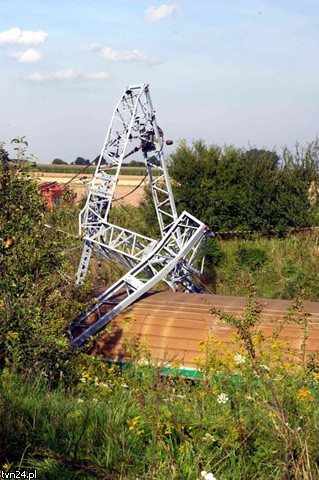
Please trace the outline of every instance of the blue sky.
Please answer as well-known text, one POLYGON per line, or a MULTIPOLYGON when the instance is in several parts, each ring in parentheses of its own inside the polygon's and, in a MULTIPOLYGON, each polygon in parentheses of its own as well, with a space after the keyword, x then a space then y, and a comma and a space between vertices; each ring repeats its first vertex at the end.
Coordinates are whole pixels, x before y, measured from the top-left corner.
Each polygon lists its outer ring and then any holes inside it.
POLYGON ((10 152, 10 140, 17 135, 26 135, 31 151, 43 162, 50 162, 57 157, 69 162, 80 156, 92 159, 101 149, 114 106, 127 85, 148 82, 158 121, 167 138, 189 140, 203 138, 207 143, 232 144, 240 147, 279 148, 285 145, 293 146, 296 141, 304 144, 315 139, 318 134, 319 90, 319 0, 183 0, 172 2, 113 0, 44 0, 0 0, 0 100, 1 104, 0 137, 10 152))

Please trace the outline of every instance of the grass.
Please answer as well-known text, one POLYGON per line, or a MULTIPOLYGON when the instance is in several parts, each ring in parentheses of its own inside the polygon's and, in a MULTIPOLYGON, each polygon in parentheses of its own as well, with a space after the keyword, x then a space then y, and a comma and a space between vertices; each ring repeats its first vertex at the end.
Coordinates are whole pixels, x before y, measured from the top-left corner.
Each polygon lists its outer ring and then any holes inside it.
MULTIPOLYGON (((255 235, 247 238, 213 239, 213 245, 208 248, 205 272, 200 280, 206 285, 207 291, 222 295, 245 296, 247 284, 253 283, 258 297, 270 298, 291 299, 301 292, 306 300, 319 301, 319 271, 317 267, 319 255, 319 231, 314 230, 287 235, 282 238, 274 237, 268 238, 255 235)), ((110 212, 110 222, 115 224, 146 235, 150 235, 147 222, 143 208, 126 205, 122 207, 114 205, 110 212)), ((61 209, 54 210, 48 215, 47 222, 64 231, 76 236, 78 231, 78 208, 65 204, 61 209)), ((124 272, 101 260, 99 269, 96 265, 100 262, 95 262, 92 270, 93 281, 99 276, 105 285, 113 283, 124 272)), ((71 267, 77 266, 82 243, 80 238, 68 239, 68 247, 79 246, 78 254, 72 255, 71 267)))
MULTIPOLYGON (((212 337, 198 346, 204 352, 204 360, 198 360, 198 369, 204 378, 190 381, 176 377, 160 375, 160 368, 149 363, 142 369, 137 366, 149 356, 131 344, 135 366, 123 369, 105 364, 101 359, 88 356, 77 358, 71 384, 61 376, 58 387, 53 388, 44 374, 30 372, 17 373, 14 366, 3 368, 0 373, 0 467, 8 472, 18 469, 33 471, 36 467, 40 479, 56 480, 85 479, 196 480, 201 478, 201 471, 211 472, 218 480, 290 479, 314 480, 319 477, 319 453, 317 448, 319 431, 318 358, 307 359, 302 353, 298 359, 289 346, 280 344, 276 335, 266 337, 260 334, 258 327, 259 315, 250 296, 245 316, 223 318, 238 329, 230 351, 212 337)), ((315 233, 288 236, 282 239, 272 238, 217 240, 210 252, 212 265, 206 274, 217 293, 245 295, 247 282, 255 283, 257 296, 290 298, 302 288, 305 298, 318 299, 316 270, 318 237, 315 233)), ((77 209, 70 207, 50 212, 46 220, 57 228, 75 233, 77 209)), ((127 210, 112 208, 112 219, 136 230, 142 219, 141 212, 129 206, 127 210)), ((92 261, 92 274, 95 284, 99 274, 105 284, 118 278, 117 273, 92 261)), ((66 250, 75 271, 81 250, 68 250, 82 243, 71 236, 65 243, 66 250)), ((306 322, 308 318, 297 314, 289 319, 298 323, 306 322)), ((302 346, 307 343, 307 329, 305 324, 302 346)))
MULTIPOLYGON (((318 383, 319 376, 313 363, 312 369, 305 363, 294 364, 292 351, 279 345, 275 338, 261 338, 257 329, 253 332, 246 327, 252 324, 248 308, 246 315, 241 321, 241 330, 250 335, 254 350, 254 356, 240 340, 240 335, 235 339, 232 353, 212 338, 200 345, 206 357, 198 365, 204 380, 188 381, 171 376, 161 377, 158 368, 150 366, 142 369, 133 366, 123 370, 94 359, 83 366, 77 382, 70 386, 61 381, 59 388, 51 389, 44 378, 30 376, 26 379, 5 369, 0 377, 0 463, 8 470, 36 468, 40 479, 150 479, 195 480, 200 478, 200 471, 212 472, 218 480, 250 479, 316 479, 319 474, 319 457, 317 442, 319 432, 318 383)), ((258 327, 257 319, 253 325, 258 327)))
POLYGON ((216 240, 215 265, 208 268, 203 280, 209 282, 209 286, 215 293, 227 295, 244 296, 246 285, 250 282, 254 283, 258 297, 291 299, 303 290, 306 300, 319 301, 319 292, 318 288, 319 280, 318 264, 319 252, 318 247, 319 231, 287 235, 285 238, 271 238, 257 237, 250 239, 243 239, 237 238, 229 240, 216 240))

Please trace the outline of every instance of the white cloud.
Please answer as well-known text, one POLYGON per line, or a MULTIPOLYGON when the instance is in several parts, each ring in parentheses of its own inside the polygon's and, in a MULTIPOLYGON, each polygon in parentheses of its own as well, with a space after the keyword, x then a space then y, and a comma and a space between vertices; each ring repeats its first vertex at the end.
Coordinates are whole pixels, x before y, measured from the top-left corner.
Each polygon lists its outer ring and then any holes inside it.
POLYGON ((30 31, 22 30, 17 27, 11 29, 6 31, 0 32, 0 45, 11 44, 37 45, 43 43, 47 38, 49 34, 45 32, 41 31, 30 31))
POLYGON ((41 53, 39 51, 32 49, 28 49, 28 50, 17 52, 12 54, 12 57, 16 59, 21 63, 34 63, 39 61, 42 57, 41 53))
POLYGON ((76 71, 72 69, 67 69, 48 74, 35 73, 28 75, 24 76, 22 79, 35 82, 58 81, 64 81, 76 79, 99 80, 108 80, 110 77, 109 73, 105 72, 92 72, 88 71, 84 72, 76 71))
POLYGON ((163 4, 158 7, 154 7, 152 6, 146 9, 145 13, 146 17, 147 20, 151 22, 155 22, 170 18, 171 17, 177 13, 178 9, 176 5, 174 4, 169 5, 165 4, 163 4))
POLYGON ((80 76, 80 73, 72 69, 65 69, 67 70, 62 70, 50 75, 53 79, 62 80, 67 80, 76 78, 80 76))
POLYGON ((110 74, 106 72, 87 72, 84 74, 84 78, 91 80, 107 80, 110 78, 110 74))
POLYGON ((84 50, 90 52, 94 52, 99 54, 106 60, 114 62, 145 62, 154 63, 153 59, 145 53, 137 49, 127 51, 123 51, 115 50, 110 47, 104 47, 103 45, 96 43, 89 44, 91 45, 84 46, 84 50))

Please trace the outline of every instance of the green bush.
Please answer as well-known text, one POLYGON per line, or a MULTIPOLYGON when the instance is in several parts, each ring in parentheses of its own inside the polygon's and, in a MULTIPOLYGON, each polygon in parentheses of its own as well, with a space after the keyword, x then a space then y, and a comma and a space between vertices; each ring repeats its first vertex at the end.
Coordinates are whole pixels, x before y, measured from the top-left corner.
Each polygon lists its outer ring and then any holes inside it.
POLYGON ((56 382, 60 375, 76 375, 76 369, 70 360, 78 354, 70 351, 67 335, 67 327, 80 311, 87 293, 85 289, 81 292, 70 283, 67 276, 71 268, 66 262, 63 250, 70 240, 62 239, 59 230, 44 228, 43 221, 46 214, 45 204, 41 196, 36 182, 19 158, 14 168, 8 168, 7 163, 0 158, 0 316, 0 366, 9 365, 28 374, 31 370, 43 373, 56 382))
POLYGON ((199 139, 190 146, 184 141, 180 142, 178 148, 170 157, 170 171, 173 181, 175 198, 179 210, 187 209, 215 231, 242 230, 257 230, 266 233, 274 231, 280 233, 292 227, 313 225, 316 219, 318 200, 311 204, 309 197, 309 189, 312 182, 318 181, 318 141, 311 143, 304 149, 297 147, 295 152, 284 149, 281 159, 276 152, 253 148, 248 150, 227 146, 222 148, 215 145, 209 146, 199 139))

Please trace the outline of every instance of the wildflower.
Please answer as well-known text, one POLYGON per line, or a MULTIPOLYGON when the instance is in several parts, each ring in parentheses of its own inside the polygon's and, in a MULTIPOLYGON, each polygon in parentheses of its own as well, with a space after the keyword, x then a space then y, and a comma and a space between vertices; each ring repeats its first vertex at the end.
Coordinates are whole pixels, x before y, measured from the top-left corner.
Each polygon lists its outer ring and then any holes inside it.
POLYGON ((4 468, 2 469, 6 471, 9 470, 9 466, 10 467, 8 463, 4 463, 6 464, 3 464, 2 468, 4 468))
POLYGON ((130 387, 126 384, 121 384, 121 387, 127 389, 125 388, 129 388, 130 387))
POLYGON ((270 371, 270 370, 269 366, 262 364, 260 364, 260 368, 261 368, 266 371, 270 371))
POLYGON ((311 402, 315 399, 314 398, 309 388, 304 387, 300 389, 299 389, 297 393, 297 400, 301 402, 311 402))
POLYGON ((237 354, 234 355, 234 360, 237 365, 243 365, 246 361, 246 357, 242 355, 237 353, 237 354))
POLYGON ((182 452, 185 450, 185 445, 181 445, 179 448, 179 451, 182 452))
POLYGON ((203 471, 202 470, 201 475, 204 479, 205 480, 217 480, 215 476, 210 472, 203 471))
POLYGON ((143 429, 141 431, 140 429, 137 433, 138 436, 139 434, 139 436, 145 433, 143 429))
POLYGON ((215 437, 210 434, 211 433, 206 432, 202 440, 209 443, 215 443, 217 441, 215 437))
POLYGON ((78 403, 82 403, 85 401, 81 398, 78 398, 77 401, 78 403))
POLYGON ((221 393, 221 394, 217 396, 217 402, 220 404, 226 404, 229 400, 229 398, 227 394, 223 393, 221 393))
POLYGON ((250 401, 255 401, 255 398, 251 397, 253 396, 247 395, 245 398, 250 401))

